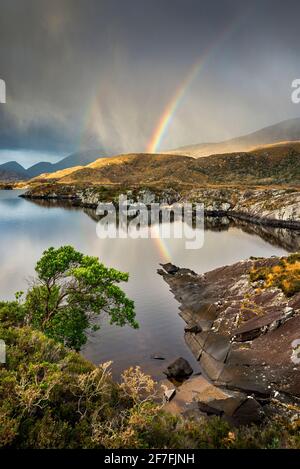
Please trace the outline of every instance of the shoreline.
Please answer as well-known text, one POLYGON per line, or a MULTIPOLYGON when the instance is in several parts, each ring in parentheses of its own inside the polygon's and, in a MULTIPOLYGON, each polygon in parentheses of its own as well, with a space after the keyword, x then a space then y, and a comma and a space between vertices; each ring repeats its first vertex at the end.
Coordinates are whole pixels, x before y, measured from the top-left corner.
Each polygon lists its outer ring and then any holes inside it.
MULTIPOLYGON (((162 276, 179 304, 179 314, 186 323, 184 339, 200 365, 203 378, 192 383, 183 384, 182 395, 191 404, 195 401, 207 407, 206 411, 221 410, 227 412, 225 403, 236 399, 235 394, 251 397, 263 406, 269 401, 286 407, 293 402, 299 407, 300 397, 299 348, 297 339, 300 335, 300 291, 298 286, 292 294, 286 294, 277 286, 264 285, 257 272, 278 272, 278 268, 284 265, 283 270, 294 264, 296 269, 299 261, 299 253, 279 258, 252 258, 218 268, 203 274, 198 274, 187 268, 180 268, 170 263, 161 265, 158 274, 162 276), (209 384, 213 397, 207 397, 205 391, 209 384), (216 397, 221 391, 225 395, 216 397)), ((185 406, 175 401, 173 408, 175 412, 186 411, 185 406)), ((299 281, 295 270, 295 282, 299 281)))
MULTIPOLYGON (((265 216, 259 216, 250 214, 246 212, 231 210, 229 207, 228 210, 221 209, 221 210, 204 209, 204 213, 206 217, 220 218, 227 217, 230 219, 245 221, 255 225, 260 225, 278 228, 284 228, 294 230, 300 230, 300 220, 278 219, 265 216)), ((96 209, 100 201, 94 202, 90 202, 84 201, 77 195, 49 194, 39 194, 26 193, 19 195, 19 197, 30 200, 38 200, 64 202, 68 202, 73 206, 81 208, 85 208, 96 209)), ((186 200, 184 202, 191 202, 193 201, 186 200)))

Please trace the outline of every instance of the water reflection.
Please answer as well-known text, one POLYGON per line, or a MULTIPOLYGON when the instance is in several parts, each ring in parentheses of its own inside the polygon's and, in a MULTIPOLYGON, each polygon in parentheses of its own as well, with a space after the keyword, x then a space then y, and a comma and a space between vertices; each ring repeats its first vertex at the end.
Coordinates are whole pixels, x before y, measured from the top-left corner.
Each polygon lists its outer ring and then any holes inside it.
POLYGON ((100 319, 101 330, 90 337, 83 351, 85 356, 97 363, 109 360, 114 360, 114 372, 117 377, 121 370, 131 365, 140 364, 144 370, 153 374, 156 378, 161 378, 163 369, 169 361, 180 356, 187 358, 196 371, 198 366, 186 345, 183 338, 184 323, 178 315, 178 304, 173 298, 166 285, 156 271, 160 263, 171 259, 175 264, 188 267, 200 273, 252 256, 261 256, 282 255, 291 250, 300 248, 299 232, 233 222, 227 219, 207 219, 203 248, 195 251, 184 249, 184 240, 176 239, 168 239, 161 243, 151 239, 113 239, 99 240, 96 235, 95 211, 52 202, 38 201, 32 202, 18 197, 15 191, 0 191, 0 298, 12 298, 15 291, 26 289, 26 279, 34 274, 34 266, 42 251, 51 246, 69 244, 88 254, 97 256, 106 264, 130 273, 130 281, 125 287, 127 293, 136 303, 137 318, 140 324, 140 330, 133 330, 128 327, 120 328, 110 326, 104 317, 100 319), (153 353, 164 355, 166 362, 150 359, 153 353))
MULTIPOLYGON (((287 251, 292 252, 296 250, 300 250, 300 231, 283 228, 269 226, 256 224, 252 224, 248 222, 224 216, 222 217, 206 217, 204 222, 205 230, 210 231, 228 231, 229 229, 236 228, 249 234, 258 236, 276 247, 281 247, 287 251)), ((68 201, 42 200, 31 200, 30 202, 41 207, 50 208, 60 207, 68 210, 77 211, 81 211, 84 213, 97 223, 100 218, 96 213, 96 210, 89 208, 81 208, 68 201)))

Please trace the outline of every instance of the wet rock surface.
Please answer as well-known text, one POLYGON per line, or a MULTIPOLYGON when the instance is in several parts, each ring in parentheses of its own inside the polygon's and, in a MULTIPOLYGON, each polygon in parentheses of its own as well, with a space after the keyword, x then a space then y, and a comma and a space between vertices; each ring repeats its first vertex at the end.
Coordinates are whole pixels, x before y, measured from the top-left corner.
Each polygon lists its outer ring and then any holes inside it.
MULTIPOLYGON (((277 265, 281 259, 275 257, 268 259, 251 259, 217 269, 208 273, 199 275, 187 269, 172 269, 172 274, 160 269, 161 274, 180 304, 180 314, 187 324, 185 332, 185 339, 201 366, 203 373, 216 386, 262 397, 277 392, 300 398, 300 360, 295 359, 296 354, 295 349, 300 343, 300 292, 288 298, 278 287, 262 288, 259 282, 251 283, 249 273, 253 267, 272 267, 277 265), (195 330, 195 324, 205 326, 195 330)), ((255 404, 251 400, 244 408, 243 414, 254 413, 255 404)), ((215 402, 202 402, 207 406, 215 409, 215 402)))

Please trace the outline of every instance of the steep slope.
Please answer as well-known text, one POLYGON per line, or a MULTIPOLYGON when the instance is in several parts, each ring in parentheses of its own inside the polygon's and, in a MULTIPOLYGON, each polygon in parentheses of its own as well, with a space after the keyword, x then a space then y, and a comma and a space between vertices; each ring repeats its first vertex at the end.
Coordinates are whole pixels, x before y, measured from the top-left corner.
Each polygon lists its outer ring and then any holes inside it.
POLYGON ((258 131, 236 138, 221 142, 190 145, 169 151, 167 152, 170 154, 179 154, 189 156, 196 158, 207 156, 214 154, 229 153, 241 151, 250 151, 262 145, 275 144, 281 142, 300 141, 300 118, 297 118, 284 121, 274 125, 266 127, 258 131))

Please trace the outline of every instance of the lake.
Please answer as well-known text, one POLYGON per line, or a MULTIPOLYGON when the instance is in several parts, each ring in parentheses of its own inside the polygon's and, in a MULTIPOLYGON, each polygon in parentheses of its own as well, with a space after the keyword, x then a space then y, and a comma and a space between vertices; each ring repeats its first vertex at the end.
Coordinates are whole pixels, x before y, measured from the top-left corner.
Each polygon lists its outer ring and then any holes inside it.
POLYGON ((69 243, 82 252, 99 257, 104 264, 130 273, 129 283, 122 285, 129 297, 135 301, 137 317, 140 327, 137 331, 127 327, 110 326, 106 318, 99 318, 100 330, 90 335, 87 343, 81 353, 96 364, 109 360, 113 360, 113 374, 117 379, 122 370, 130 366, 139 365, 157 379, 163 378, 162 372, 168 363, 180 356, 185 357, 197 372, 200 368, 184 341, 184 323, 178 314, 178 304, 169 291, 167 285, 157 273, 160 264, 170 260, 176 265, 190 268, 200 273, 253 256, 285 255, 289 250, 299 249, 300 232, 281 229, 262 228, 247 224, 228 224, 228 220, 211 220, 204 234, 204 243, 202 248, 195 250, 185 250, 185 241, 180 239, 165 240, 161 243, 154 239, 99 239, 96 234, 96 224, 94 211, 90 210, 58 205, 54 203, 37 203, 17 197, 21 191, 0 191, 0 298, 11 299, 16 291, 26 290, 28 283, 34 274, 34 266, 44 250, 51 246, 57 247, 69 243), (152 353, 164 356, 166 361, 159 361, 151 358, 152 353))

